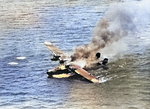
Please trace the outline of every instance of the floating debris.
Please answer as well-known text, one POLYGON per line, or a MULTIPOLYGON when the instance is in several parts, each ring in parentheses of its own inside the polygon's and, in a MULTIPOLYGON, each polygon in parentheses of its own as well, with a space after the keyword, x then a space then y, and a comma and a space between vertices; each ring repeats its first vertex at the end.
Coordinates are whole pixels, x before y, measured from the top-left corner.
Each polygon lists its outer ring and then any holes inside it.
POLYGON ((11 62, 7 64, 11 65, 18 65, 18 63, 16 62, 11 62))
POLYGON ((26 57, 17 57, 16 59, 22 60, 26 59, 26 57))

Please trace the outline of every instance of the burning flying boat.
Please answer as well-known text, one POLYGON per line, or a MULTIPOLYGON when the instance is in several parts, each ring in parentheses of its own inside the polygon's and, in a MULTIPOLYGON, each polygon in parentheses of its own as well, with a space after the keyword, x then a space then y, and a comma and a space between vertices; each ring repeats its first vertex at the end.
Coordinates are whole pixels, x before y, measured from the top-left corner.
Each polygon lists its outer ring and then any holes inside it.
POLYGON ((59 61, 60 65, 59 64, 56 68, 52 69, 48 69, 47 72, 47 74, 49 78, 62 78, 75 77, 80 76, 89 81, 95 83, 99 83, 99 82, 98 78, 97 78, 92 74, 87 71, 89 69, 94 69, 92 68, 96 69, 100 67, 100 66, 104 66, 108 63, 108 59, 106 57, 103 61, 99 61, 100 55, 101 55, 100 53, 96 53, 92 62, 87 60, 90 60, 88 59, 88 55, 87 55, 88 53, 84 54, 86 55, 81 57, 84 57, 81 59, 77 59, 78 56, 72 55, 68 58, 65 54, 51 43, 52 42, 45 41, 44 43, 47 47, 53 54, 53 58, 50 60, 55 61, 59 61))

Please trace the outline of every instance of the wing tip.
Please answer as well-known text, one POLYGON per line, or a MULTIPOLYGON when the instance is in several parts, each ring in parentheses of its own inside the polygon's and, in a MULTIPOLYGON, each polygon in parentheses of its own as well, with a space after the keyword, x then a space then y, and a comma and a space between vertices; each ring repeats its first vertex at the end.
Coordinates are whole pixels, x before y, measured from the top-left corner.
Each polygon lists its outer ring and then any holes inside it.
POLYGON ((94 77, 91 81, 94 83, 100 83, 98 82, 100 81, 95 78, 94 77))

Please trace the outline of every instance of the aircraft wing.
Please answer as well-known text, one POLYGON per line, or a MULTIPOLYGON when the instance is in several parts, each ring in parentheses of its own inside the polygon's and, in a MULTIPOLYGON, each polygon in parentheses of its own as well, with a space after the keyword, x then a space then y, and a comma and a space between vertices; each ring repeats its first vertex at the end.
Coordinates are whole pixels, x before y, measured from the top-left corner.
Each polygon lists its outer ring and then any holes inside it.
POLYGON ((65 54, 51 43, 52 42, 45 41, 44 43, 51 52, 56 56, 60 56, 60 57, 62 60, 66 58, 65 54))
POLYGON ((75 69, 75 72, 80 75, 84 77, 86 79, 94 83, 99 83, 99 81, 96 77, 95 79, 95 76, 83 69, 78 66, 74 66, 74 65, 70 67, 73 69, 75 69))

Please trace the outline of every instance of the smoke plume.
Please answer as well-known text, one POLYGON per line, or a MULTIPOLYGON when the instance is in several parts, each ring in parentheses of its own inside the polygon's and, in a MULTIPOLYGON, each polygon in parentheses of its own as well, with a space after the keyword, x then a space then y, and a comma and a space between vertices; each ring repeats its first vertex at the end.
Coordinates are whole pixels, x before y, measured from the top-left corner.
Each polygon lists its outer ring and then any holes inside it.
MULTIPOLYGON (((90 63, 98 61, 98 60, 95 55, 96 55, 96 53, 105 48, 109 48, 107 47, 117 42, 120 42, 121 39, 128 35, 128 33, 135 32, 140 25, 139 24, 142 19, 140 18, 139 14, 144 14, 142 13, 137 13, 137 11, 141 12, 141 10, 139 7, 140 5, 130 4, 132 3, 128 4, 124 3, 125 4, 115 4, 112 6, 111 6, 109 10, 106 14, 97 24, 93 30, 93 33, 92 38, 90 43, 76 48, 75 51, 75 52, 71 57, 73 62, 74 61, 83 60, 86 62, 86 66, 89 67, 90 63)), ((144 21, 146 20, 145 18, 144 21)), ((120 46, 122 45, 117 45, 120 46)), ((148 18, 147 16, 146 18, 148 18)), ((121 49, 123 49, 122 47, 121 49)))

